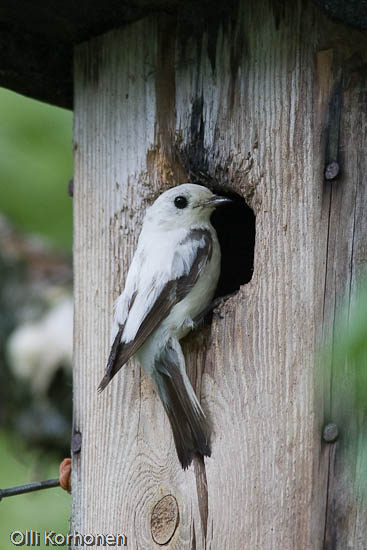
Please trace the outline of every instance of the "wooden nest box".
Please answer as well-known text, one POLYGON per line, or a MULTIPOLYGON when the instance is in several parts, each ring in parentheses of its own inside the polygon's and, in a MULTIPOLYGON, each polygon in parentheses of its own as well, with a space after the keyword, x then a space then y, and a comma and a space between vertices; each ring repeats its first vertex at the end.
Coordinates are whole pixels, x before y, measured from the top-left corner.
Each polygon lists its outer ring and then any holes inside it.
MULTIPOLYGON (((73 454, 72 528, 81 533, 125 533, 129 548, 266 550, 367 549, 366 493, 358 491, 358 473, 362 467, 358 435, 366 429, 366 416, 354 414, 346 403, 353 403, 354 372, 347 365, 343 375, 334 369, 332 354, 320 355, 338 336, 333 320, 341 303, 352 300, 366 271, 367 214, 367 68, 366 2, 329 1, 243 0, 236 2, 131 1, 30 3, 5 0, 0 11, 1 85, 42 100, 74 109, 74 254, 75 282, 74 377, 74 430, 82 441, 73 454), (120 291, 137 239, 144 209, 163 189, 193 179, 207 178, 221 188, 244 199, 257 218, 253 274, 205 328, 190 337, 185 345, 189 374, 213 427, 212 457, 184 472, 178 463, 168 422, 152 385, 135 363, 125 367, 101 397, 96 390, 107 360, 113 301, 120 291), (325 424, 336 423, 335 437, 323 436, 325 424)), ((227 243, 247 241, 247 231, 230 226, 227 243)))

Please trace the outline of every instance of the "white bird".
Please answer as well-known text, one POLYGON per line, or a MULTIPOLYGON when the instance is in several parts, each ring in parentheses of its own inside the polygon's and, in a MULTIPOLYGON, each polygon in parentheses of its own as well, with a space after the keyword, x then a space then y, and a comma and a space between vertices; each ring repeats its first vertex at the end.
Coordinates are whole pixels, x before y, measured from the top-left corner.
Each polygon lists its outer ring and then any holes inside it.
POLYGON ((71 296, 66 296, 59 301, 38 321, 21 325, 11 334, 7 343, 7 352, 9 364, 15 376, 30 383, 31 390, 36 397, 44 399, 56 373, 60 367, 70 375, 72 368, 72 344, 73 322, 73 302, 71 296))
POLYGON ((184 469, 189 466, 194 455, 210 456, 210 431, 208 423, 186 373, 184 356, 179 342, 195 325, 195 320, 207 309, 213 298, 220 273, 220 248, 216 232, 210 221, 210 217, 216 206, 229 202, 228 198, 214 195, 210 190, 202 186, 188 183, 170 189, 162 194, 146 212, 136 251, 129 269, 124 290, 116 301, 113 331, 113 342, 106 369, 106 373, 99 386, 99 391, 103 390, 118 371, 132 356, 136 357, 144 370, 154 381, 171 425, 178 457, 184 469))

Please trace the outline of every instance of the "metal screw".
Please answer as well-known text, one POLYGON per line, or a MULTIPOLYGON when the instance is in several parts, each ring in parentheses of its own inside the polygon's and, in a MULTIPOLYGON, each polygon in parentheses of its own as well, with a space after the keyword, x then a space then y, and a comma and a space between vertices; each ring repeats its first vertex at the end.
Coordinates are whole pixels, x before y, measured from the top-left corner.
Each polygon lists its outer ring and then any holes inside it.
POLYGON ((333 161, 326 166, 325 171, 325 179, 328 180, 332 180, 336 178, 339 174, 340 170, 339 162, 333 161))
POLYGON ((339 430, 337 425, 333 422, 326 424, 323 430, 323 440, 328 443, 332 443, 336 441, 338 439, 339 435, 339 430))
POLYGON ((75 431, 72 437, 71 446, 72 453, 75 454, 79 453, 81 451, 82 439, 82 435, 81 433, 77 431, 76 433, 75 431))

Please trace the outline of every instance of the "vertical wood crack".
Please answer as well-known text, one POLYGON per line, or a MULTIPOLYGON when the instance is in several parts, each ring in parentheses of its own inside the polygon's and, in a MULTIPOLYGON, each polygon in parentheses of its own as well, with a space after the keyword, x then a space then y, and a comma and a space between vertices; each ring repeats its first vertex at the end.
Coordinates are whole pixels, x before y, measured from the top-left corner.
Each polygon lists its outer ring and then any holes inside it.
POLYGON ((328 462, 327 481, 326 494, 325 511, 324 528, 323 541, 322 546, 323 550, 326 550, 326 537, 327 535, 328 517, 329 493, 330 475, 330 450, 329 448, 328 455, 328 462))
POLYGON ((200 456, 201 457, 195 457, 194 462, 194 466, 196 482, 197 493, 200 516, 203 536, 203 548, 206 548, 207 531, 208 511, 208 492, 206 470, 204 458, 200 456))

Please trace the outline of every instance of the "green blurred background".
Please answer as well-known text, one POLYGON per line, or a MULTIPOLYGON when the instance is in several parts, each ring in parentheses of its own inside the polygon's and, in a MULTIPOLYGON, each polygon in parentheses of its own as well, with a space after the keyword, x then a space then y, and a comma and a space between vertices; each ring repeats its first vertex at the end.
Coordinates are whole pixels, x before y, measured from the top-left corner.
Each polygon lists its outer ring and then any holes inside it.
MULTIPOLYGON (((32 100, 0 88, 0 178, 1 184, 0 211, 19 232, 40 234, 48 239, 51 248, 65 256, 71 255, 72 235, 72 201, 67 192, 67 185, 72 176, 72 113, 67 111, 32 100)), ((0 503, 0 550, 14 548, 9 539, 9 533, 14 529, 22 531, 29 529, 40 531, 53 529, 58 532, 67 533, 69 528, 70 496, 59 488, 5 499, 0 503)), ((54 450, 33 448, 23 443, 20 437, 0 426, 0 487, 4 488, 37 480, 58 477, 60 455, 54 450)))
POLYGON ((72 113, 19 95, 0 88, 0 169, 1 189, 0 208, 20 229, 45 235, 58 247, 70 251, 72 243, 72 202, 67 193, 67 184, 72 175, 72 113))

